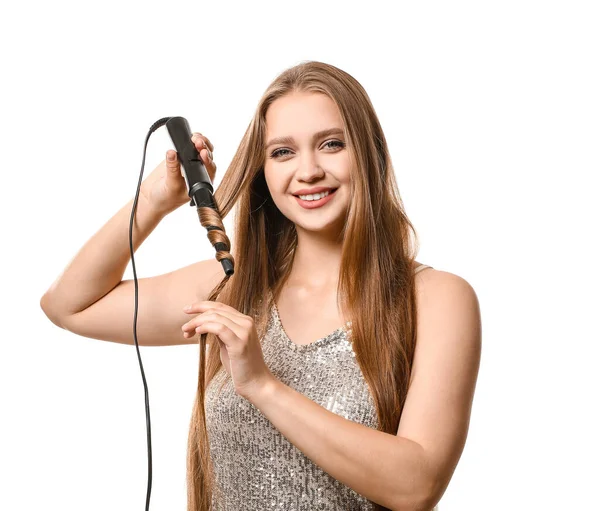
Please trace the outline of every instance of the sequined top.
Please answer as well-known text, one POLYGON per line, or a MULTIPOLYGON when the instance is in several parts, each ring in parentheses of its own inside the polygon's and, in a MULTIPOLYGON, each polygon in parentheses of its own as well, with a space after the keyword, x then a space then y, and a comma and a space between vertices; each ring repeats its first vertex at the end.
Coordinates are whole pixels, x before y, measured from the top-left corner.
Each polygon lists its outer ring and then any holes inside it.
MULTIPOLYGON (((299 511, 326 510, 362 511, 375 509, 374 503, 326 473, 286 439, 252 403, 236 394, 230 376, 221 368, 207 387, 205 406, 211 456, 215 477, 212 505, 212 511, 271 510, 299 511)), ((325 408, 345 418, 374 429, 378 428, 378 418, 369 388, 356 361, 351 341, 351 322, 310 344, 300 345, 291 341, 282 327, 276 305, 271 308, 265 335, 261 342, 265 362, 275 377, 325 408)))

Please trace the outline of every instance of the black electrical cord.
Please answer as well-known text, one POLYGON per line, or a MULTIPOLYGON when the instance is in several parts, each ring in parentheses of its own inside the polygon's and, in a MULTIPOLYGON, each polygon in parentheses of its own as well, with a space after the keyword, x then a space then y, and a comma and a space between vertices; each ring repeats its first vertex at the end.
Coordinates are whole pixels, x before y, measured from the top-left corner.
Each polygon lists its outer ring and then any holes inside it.
POLYGON ((170 117, 165 117, 155 122, 150 128, 145 141, 142 164, 138 184, 130 218, 129 233, 129 237, 130 253, 134 277, 135 297, 133 331, 134 339, 144 387, 147 431, 148 465, 148 482, 145 511, 149 511, 152 480, 152 462, 151 439, 151 430, 148 389, 141 359, 137 337, 137 322, 138 300, 138 283, 135 265, 132 235, 134 216, 136 211, 144 170, 148 140, 153 132, 160 127, 166 124, 170 117))

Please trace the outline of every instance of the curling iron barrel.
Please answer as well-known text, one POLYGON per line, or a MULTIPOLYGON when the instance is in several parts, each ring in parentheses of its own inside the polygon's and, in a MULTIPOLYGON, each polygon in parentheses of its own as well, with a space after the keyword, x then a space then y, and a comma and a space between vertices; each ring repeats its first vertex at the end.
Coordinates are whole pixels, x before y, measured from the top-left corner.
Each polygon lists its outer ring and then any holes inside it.
MULTIPOLYGON (((211 180, 198 152, 191 140, 192 134, 187 120, 182 117, 171 117, 166 123, 167 130, 178 154, 179 159, 184 170, 184 178, 186 182, 188 190, 188 194, 191 199, 190 206, 196 206, 196 208, 207 207, 217 210, 213 195, 213 188, 211 180)), ((226 274, 231 275, 234 271, 232 263, 229 259, 222 259, 221 263, 226 274)), ((227 249, 222 243, 215 243, 214 247, 217 251, 227 249)), ((208 226, 206 230, 218 229, 218 226, 208 226)))

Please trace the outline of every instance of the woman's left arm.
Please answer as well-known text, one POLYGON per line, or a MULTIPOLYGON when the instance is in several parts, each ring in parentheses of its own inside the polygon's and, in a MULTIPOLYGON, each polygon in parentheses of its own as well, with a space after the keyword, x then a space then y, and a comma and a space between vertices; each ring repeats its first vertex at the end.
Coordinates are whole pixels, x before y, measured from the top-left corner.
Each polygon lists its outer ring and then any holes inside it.
POLYGON ((328 410, 275 378, 270 378, 251 395, 246 396, 285 437, 317 465, 334 478, 370 500, 393 510, 429 510, 439 501, 449 482, 460 457, 465 443, 481 353, 481 324, 478 300, 472 287, 463 279, 453 274, 429 269, 416 275, 417 284, 418 335, 409 389, 396 436, 382 432, 344 418, 328 410))

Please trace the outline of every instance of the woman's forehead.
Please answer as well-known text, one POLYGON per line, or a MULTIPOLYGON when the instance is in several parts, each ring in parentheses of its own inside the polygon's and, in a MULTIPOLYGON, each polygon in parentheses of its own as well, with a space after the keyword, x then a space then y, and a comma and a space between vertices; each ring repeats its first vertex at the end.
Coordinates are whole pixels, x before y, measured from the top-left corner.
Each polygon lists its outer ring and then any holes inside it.
POLYGON ((293 137, 310 136, 318 132, 333 128, 343 129, 343 123, 336 104, 327 95, 316 93, 293 93, 279 98, 271 104, 266 113, 266 126, 267 138, 289 136, 293 137))

